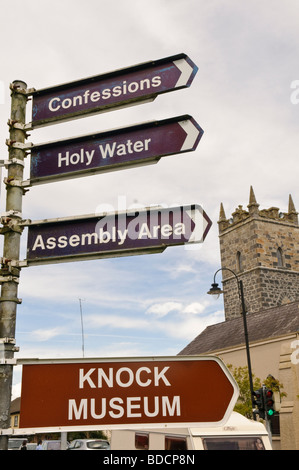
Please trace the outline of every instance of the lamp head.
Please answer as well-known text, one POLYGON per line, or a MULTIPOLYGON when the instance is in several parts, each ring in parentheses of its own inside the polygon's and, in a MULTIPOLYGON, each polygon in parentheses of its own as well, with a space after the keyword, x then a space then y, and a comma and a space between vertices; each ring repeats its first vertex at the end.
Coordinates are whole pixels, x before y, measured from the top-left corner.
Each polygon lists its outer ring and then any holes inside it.
POLYGON ((211 289, 207 292, 207 294, 214 296, 215 299, 218 299, 219 297, 223 292, 217 283, 212 283, 211 289))

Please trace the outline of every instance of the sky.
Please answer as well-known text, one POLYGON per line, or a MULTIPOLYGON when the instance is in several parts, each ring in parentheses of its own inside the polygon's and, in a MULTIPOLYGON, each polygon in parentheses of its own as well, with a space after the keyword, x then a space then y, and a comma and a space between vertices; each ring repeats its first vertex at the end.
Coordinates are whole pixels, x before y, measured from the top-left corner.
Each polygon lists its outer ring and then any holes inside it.
MULTIPOLYGON (((29 141, 37 144, 185 114, 191 115, 205 132, 195 151, 161 159, 159 164, 33 186, 23 197, 23 218, 34 220, 96 213, 108 207, 116 210, 138 206, 200 204, 214 223, 203 244, 168 248, 161 254, 155 254, 27 267, 22 269, 18 296, 23 299, 17 310, 16 343, 19 348, 16 358, 71 358, 151 356, 169 356, 177 354, 208 325, 224 321, 223 300, 214 301, 207 294, 220 261, 217 219, 221 201, 228 218, 239 204, 247 207, 251 184, 261 208, 279 207, 282 212, 287 212, 290 193, 298 210, 299 204, 298 170, 299 76, 299 13, 297 1, 255 0, 249 2, 204 0, 113 0, 71 0, 16 1, 0 0, 2 14, 0 19, 1 55, 0 94, 0 159, 7 159, 8 119, 10 115, 9 84, 15 80, 24 80, 29 88, 40 89, 183 53, 187 54, 199 69, 190 87, 161 95, 152 102, 36 129, 30 132, 29 141)), ((13 398, 20 394, 21 367, 17 366, 14 375, 13 398)), ((6 187, 1 185, 0 212, 5 213, 6 187)), ((22 236, 22 259, 26 258, 26 230, 22 236)), ((24 180, 29 176, 30 156, 25 165, 24 180)), ((31 102, 28 102, 26 121, 31 122, 31 102)))

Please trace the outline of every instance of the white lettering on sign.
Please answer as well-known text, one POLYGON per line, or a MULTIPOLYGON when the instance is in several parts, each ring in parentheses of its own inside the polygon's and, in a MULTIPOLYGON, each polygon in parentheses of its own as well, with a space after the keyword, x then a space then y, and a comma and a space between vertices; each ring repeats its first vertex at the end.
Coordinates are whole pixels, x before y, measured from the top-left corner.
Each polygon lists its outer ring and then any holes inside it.
MULTIPOLYGON (((129 396, 125 398, 115 397, 109 399, 102 397, 98 399, 92 398, 91 399, 83 398, 76 401, 76 399, 69 399, 68 404, 68 420, 78 420, 82 419, 86 420, 90 417, 94 419, 102 419, 106 416, 116 419, 124 417, 131 418, 139 418, 143 416, 150 417, 154 417, 160 414, 164 417, 169 416, 180 416, 181 412, 180 397, 179 395, 171 397, 163 395, 151 397, 145 396, 129 396)), ((154 386, 155 387, 172 387, 166 375, 170 368, 169 366, 162 367, 156 366, 152 369, 145 366, 140 366, 135 372, 129 367, 121 367, 116 370, 110 366, 106 371, 102 368, 79 369, 79 378, 78 383, 79 389, 94 389, 98 388, 102 389, 101 395, 105 394, 105 389, 118 386, 123 388, 127 388, 133 385, 137 385, 142 388, 154 386)))
POLYGON ((102 368, 98 368, 97 377, 97 382, 94 382, 95 378, 91 379, 91 375, 97 370, 95 368, 89 369, 86 373, 83 368, 79 370, 79 388, 84 388, 84 385, 89 385, 90 388, 102 388, 104 383, 109 387, 116 385, 123 387, 128 387, 132 385, 135 380, 138 385, 143 387, 150 386, 153 381, 154 386, 159 386, 161 381, 167 386, 171 385, 165 375, 169 368, 170 367, 164 367, 161 372, 158 367, 154 367, 153 371, 147 367, 138 368, 135 374, 129 367, 122 367, 115 372, 111 366, 108 371, 108 375, 102 368), (147 376, 154 374, 152 378, 147 376))
POLYGON ((82 419, 86 420, 90 418, 97 419, 102 419, 108 415, 112 418, 117 419, 125 417, 128 418, 140 418, 144 416, 152 418, 158 416, 160 413, 163 417, 172 416, 181 416, 180 396, 173 396, 173 398, 166 396, 160 396, 149 397, 146 396, 142 397, 128 397, 124 399, 117 397, 112 398, 109 400, 105 398, 101 398, 97 400, 93 398, 90 399, 84 398, 77 402, 75 399, 69 399, 68 406, 68 420, 78 420, 82 419))
MULTIPOLYGON (((109 230, 105 230, 101 227, 98 232, 78 234, 74 234, 70 236, 62 235, 58 237, 52 236, 48 237, 38 234, 34 240, 32 247, 32 253, 38 249, 43 251, 52 250, 56 248, 63 249, 67 248, 69 246, 73 247, 91 245, 97 245, 106 244, 110 242, 116 243, 120 246, 124 244, 127 238, 132 239, 134 235, 134 239, 143 239, 144 237, 150 239, 158 239, 160 235, 162 239, 167 239, 172 236, 175 238, 179 239, 186 234, 186 225, 180 221, 172 226, 170 224, 156 225, 151 225, 146 222, 142 223, 137 236, 136 237, 133 233, 130 237, 128 228, 121 230, 114 226, 109 230)), ((134 226, 134 221, 132 223, 134 226)))
POLYGON ((91 164, 95 156, 99 153, 100 158, 105 159, 108 157, 111 158, 116 156, 119 157, 129 154, 144 152, 148 151, 151 138, 147 138, 142 140, 133 141, 129 139, 124 143, 120 143, 114 142, 112 143, 100 144, 97 149, 94 149, 89 151, 82 148, 75 152, 66 151, 64 152, 59 152, 57 155, 57 164, 58 168, 78 165, 85 164, 87 167, 91 164))
POLYGON ((49 101, 48 107, 50 111, 54 113, 61 109, 68 109, 72 107, 76 108, 103 100, 103 101, 112 98, 124 96, 129 94, 133 94, 139 91, 148 90, 153 87, 154 88, 161 86, 162 80, 160 76, 155 76, 150 79, 147 78, 131 82, 124 81, 119 85, 110 88, 106 88, 101 91, 94 91, 92 92, 88 89, 83 93, 70 98, 61 99, 58 95, 49 101))
POLYGON ((137 152, 148 151, 149 147, 149 143, 152 142, 150 138, 143 141, 139 140, 133 143, 129 138, 126 143, 118 144, 114 141, 113 144, 98 145, 103 159, 106 159, 108 155, 110 157, 126 155, 127 153, 132 154, 137 152))
POLYGON ((62 167, 63 165, 67 166, 71 165, 75 165, 79 163, 85 163, 87 167, 88 166, 90 165, 94 156, 95 150, 89 151, 85 151, 82 147, 79 152, 70 153, 69 151, 66 151, 64 155, 61 153, 58 154, 58 167, 62 167))

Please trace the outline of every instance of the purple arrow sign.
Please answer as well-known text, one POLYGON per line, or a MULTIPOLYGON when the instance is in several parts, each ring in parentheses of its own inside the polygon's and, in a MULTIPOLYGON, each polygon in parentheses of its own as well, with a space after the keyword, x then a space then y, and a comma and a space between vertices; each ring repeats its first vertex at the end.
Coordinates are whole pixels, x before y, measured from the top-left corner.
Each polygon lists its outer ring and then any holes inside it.
POLYGON ((148 62, 131 67, 69 83, 64 84, 49 88, 33 91, 32 123, 32 127, 38 127, 64 120, 68 120, 86 115, 105 111, 155 99, 157 95, 183 88, 189 87, 198 69, 186 54, 180 54, 155 61, 148 62))
POLYGON ((90 174, 157 162, 161 157, 195 150, 204 132, 190 115, 185 115, 161 121, 155 121, 106 132, 50 143, 33 146, 31 150, 31 161, 30 184, 38 184, 51 181, 82 176, 90 174))
POLYGON ((28 230, 27 253, 27 265, 53 263, 110 257, 116 257, 161 252, 168 246, 182 245, 188 243, 202 243, 212 225, 210 220, 200 205, 191 205, 171 208, 153 208, 141 210, 137 212, 121 212, 104 215, 92 215, 80 217, 31 222, 28 230))

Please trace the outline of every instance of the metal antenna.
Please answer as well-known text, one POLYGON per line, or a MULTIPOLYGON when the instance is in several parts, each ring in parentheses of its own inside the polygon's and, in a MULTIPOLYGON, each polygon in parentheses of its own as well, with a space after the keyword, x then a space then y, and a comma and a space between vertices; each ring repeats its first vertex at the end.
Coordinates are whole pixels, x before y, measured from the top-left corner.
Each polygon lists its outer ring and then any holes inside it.
POLYGON ((82 305, 82 300, 85 300, 80 298, 79 298, 80 310, 81 322, 81 326, 82 342, 82 353, 84 359, 84 331, 83 322, 82 305))

